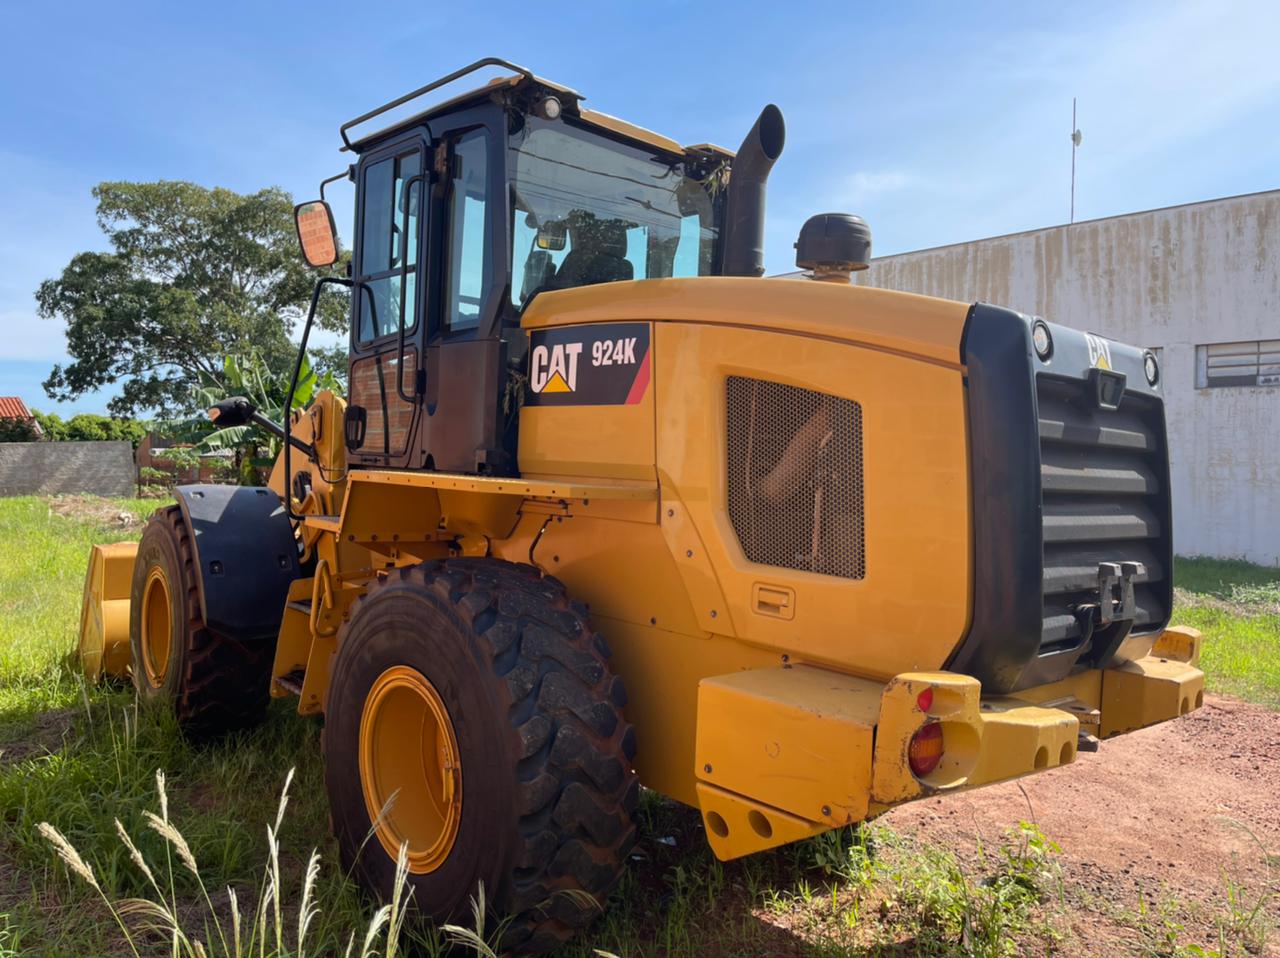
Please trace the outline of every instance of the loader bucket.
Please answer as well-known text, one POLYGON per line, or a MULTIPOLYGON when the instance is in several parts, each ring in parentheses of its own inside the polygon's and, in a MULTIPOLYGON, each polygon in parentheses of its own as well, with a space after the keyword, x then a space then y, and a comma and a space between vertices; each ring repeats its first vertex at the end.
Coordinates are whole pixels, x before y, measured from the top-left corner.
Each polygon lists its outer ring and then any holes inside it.
POLYGON ((121 678, 128 676, 131 659, 130 634, 130 599, 133 570, 138 545, 135 541, 92 546, 84 591, 78 653, 83 670, 90 681, 99 681, 103 676, 121 678))

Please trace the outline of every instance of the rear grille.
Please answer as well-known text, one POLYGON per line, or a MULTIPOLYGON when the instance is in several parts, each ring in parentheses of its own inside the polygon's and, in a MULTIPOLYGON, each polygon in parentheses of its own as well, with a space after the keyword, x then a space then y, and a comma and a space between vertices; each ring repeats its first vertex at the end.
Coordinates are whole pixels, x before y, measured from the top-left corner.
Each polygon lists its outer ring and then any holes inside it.
POLYGON ((1136 561, 1146 566, 1146 575, 1135 579, 1136 618, 1131 634, 1142 634, 1162 627, 1168 617, 1171 591, 1169 501, 1163 416, 1159 400, 1128 392, 1116 411, 1096 407, 1081 380, 1065 380, 1039 375, 1036 382, 1040 439, 1043 518, 1043 613, 1040 654, 1075 651, 1085 638, 1074 611, 1078 605, 1098 602, 1098 563, 1136 561))
POLYGON ((815 391, 758 379, 732 376, 727 379, 727 443, 728 513, 744 553, 751 562, 854 579, 865 577, 861 411, 859 403, 815 391))

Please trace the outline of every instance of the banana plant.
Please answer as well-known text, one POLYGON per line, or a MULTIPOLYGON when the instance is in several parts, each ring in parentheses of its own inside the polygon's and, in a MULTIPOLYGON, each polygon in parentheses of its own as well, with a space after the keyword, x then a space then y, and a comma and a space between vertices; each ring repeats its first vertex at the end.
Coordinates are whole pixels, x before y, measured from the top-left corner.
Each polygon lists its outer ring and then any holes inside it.
MULTIPOLYGON (((256 352, 241 357, 229 355, 224 358, 221 378, 204 372, 193 391, 193 399, 199 408, 206 409, 229 396, 241 395, 249 399, 261 414, 274 421, 283 423, 289 383, 289 376, 273 374, 256 352)), ((218 428, 201 417, 186 424, 191 431, 197 453, 231 450, 235 453, 237 472, 244 472, 244 466, 270 466, 279 452, 280 439, 253 424, 218 428), (264 446, 267 454, 264 458, 256 455, 264 446)), ((306 409, 319 391, 326 389, 341 394, 341 386, 330 371, 319 375, 304 354, 291 409, 306 409)))

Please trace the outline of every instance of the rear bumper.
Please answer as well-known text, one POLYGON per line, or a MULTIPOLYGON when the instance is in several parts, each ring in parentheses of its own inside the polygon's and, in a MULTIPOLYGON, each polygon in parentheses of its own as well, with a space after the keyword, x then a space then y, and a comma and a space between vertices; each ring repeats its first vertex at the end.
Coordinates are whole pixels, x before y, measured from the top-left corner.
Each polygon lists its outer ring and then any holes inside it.
POLYGON ((1114 668, 1090 670, 1012 695, 986 695, 975 677, 946 672, 905 673, 883 684, 806 666, 734 673, 704 680, 699 687, 696 759, 699 801, 713 852, 726 860, 872 817, 896 805, 919 798, 994 783, 1073 762, 1081 746, 1091 749, 1098 740, 1162 722, 1198 708, 1203 702, 1204 673, 1198 668, 1200 636, 1195 630, 1176 628, 1164 631, 1149 656, 1114 668), (920 778, 911 771, 908 755, 911 738, 929 722, 942 725, 943 755, 935 770, 920 778), (928 711, 920 709, 921 693, 928 689, 928 711))

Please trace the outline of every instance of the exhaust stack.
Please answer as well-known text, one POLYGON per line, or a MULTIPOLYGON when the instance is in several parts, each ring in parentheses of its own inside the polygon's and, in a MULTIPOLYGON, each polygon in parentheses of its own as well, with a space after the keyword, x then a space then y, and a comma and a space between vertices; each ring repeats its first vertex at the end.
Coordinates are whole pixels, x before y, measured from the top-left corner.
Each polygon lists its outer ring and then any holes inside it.
POLYGON ((721 275, 758 277, 764 274, 763 248, 764 218, 767 178, 785 143, 785 126, 782 114, 777 105, 767 105, 741 144, 732 164, 727 198, 721 275))

